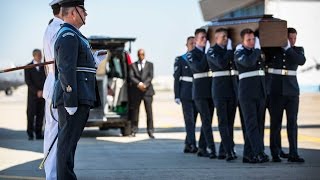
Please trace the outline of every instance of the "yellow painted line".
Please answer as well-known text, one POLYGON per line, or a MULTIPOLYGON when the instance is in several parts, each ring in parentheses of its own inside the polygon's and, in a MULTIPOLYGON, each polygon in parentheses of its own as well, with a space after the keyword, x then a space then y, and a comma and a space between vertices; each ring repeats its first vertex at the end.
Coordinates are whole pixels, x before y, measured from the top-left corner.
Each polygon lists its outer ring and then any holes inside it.
MULTIPOLYGON (((300 134, 298 132, 298 141, 307 141, 316 143, 320 143, 320 138, 318 137, 311 136, 300 134)), ((287 133, 286 130, 282 130, 281 133, 281 137, 287 137, 287 133)), ((265 135, 270 135, 270 130, 268 129, 265 130, 265 135)))
POLYGON ((15 179, 20 180, 18 179, 29 180, 45 180, 45 178, 36 177, 32 177, 20 176, 14 176, 0 175, 0 178, 9 179, 15 179))

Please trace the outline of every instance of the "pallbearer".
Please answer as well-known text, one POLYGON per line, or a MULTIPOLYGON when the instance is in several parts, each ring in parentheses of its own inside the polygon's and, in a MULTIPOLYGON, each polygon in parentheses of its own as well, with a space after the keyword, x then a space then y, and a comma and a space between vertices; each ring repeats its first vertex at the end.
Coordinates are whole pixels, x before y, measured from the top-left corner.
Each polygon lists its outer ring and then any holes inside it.
POLYGON ((258 38, 254 36, 254 32, 250 29, 245 29, 241 31, 242 44, 238 45, 235 51, 235 55, 234 59, 239 72, 239 100, 243 115, 246 129, 245 143, 244 148, 244 152, 243 163, 261 163, 269 161, 268 156, 264 152, 264 146, 262 137, 263 133, 262 131, 263 121, 266 93, 265 80, 264 63, 261 57, 261 48, 260 43, 258 38))
POLYGON ((296 72, 299 65, 305 65, 306 60, 303 47, 299 47, 295 46, 296 41, 297 31, 293 28, 288 28, 288 41, 287 46, 280 48, 275 48, 268 54, 268 58, 272 60, 273 67, 268 69, 268 71, 272 76, 271 87, 270 91, 271 117, 271 124, 270 147, 272 156, 274 162, 280 162, 281 160, 279 156, 281 152, 281 135, 282 119, 284 110, 286 111, 287 121, 287 131, 289 143, 289 153, 288 162, 304 162, 303 158, 299 157, 297 147, 297 119, 299 104, 299 86, 297 81, 296 72))
POLYGON ((215 31, 215 45, 208 50, 207 58, 210 68, 212 71, 212 91, 213 99, 215 106, 217 110, 218 122, 219 129, 225 154, 225 156, 220 150, 218 158, 222 159, 226 158, 227 162, 235 159, 234 152, 233 147, 234 149, 233 132, 234 120, 236 112, 237 102, 237 83, 238 73, 235 69, 234 58, 234 53, 232 49, 232 43, 227 34, 227 29, 220 28, 215 31))
POLYGON ((207 61, 205 52, 206 40, 207 35, 205 29, 197 29, 195 32, 195 39, 196 47, 191 51, 187 55, 188 62, 192 71, 194 80, 193 81, 192 97, 195 102, 197 110, 199 111, 202 123, 201 132, 199 144, 198 156, 208 157, 212 159, 217 157, 216 155, 215 146, 213 138, 212 127, 212 121, 214 106, 212 99, 211 90, 211 74, 209 71, 209 67, 207 61), (207 146, 210 151, 208 154, 207 150, 207 146))

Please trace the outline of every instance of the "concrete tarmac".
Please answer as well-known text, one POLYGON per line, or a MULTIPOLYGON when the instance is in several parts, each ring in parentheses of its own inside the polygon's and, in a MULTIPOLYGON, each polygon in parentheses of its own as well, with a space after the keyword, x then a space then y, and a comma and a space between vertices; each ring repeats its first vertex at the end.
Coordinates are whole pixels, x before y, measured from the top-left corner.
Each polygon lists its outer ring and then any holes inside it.
MULTIPOLYGON (((89 180, 97 179, 144 180, 174 180, 181 179, 185 180, 230 179, 319 179, 320 175, 320 94, 302 94, 300 102, 298 147, 300 155, 305 158, 306 162, 302 164, 288 163, 284 158, 281 163, 247 164, 242 164, 243 138, 238 114, 235 124, 235 134, 236 150, 239 157, 235 162, 228 163, 224 160, 212 160, 195 156, 197 155, 183 153, 185 133, 181 106, 174 104, 172 92, 157 92, 153 106, 156 131, 154 140, 148 138, 145 130, 146 120, 143 106, 141 107, 140 120, 140 133, 135 137, 121 137, 120 130, 99 131, 98 128, 86 128, 78 145, 75 161, 75 169, 78 179, 89 180)), ((37 168, 43 157, 43 141, 36 140, 32 141, 27 141, 26 126, 26 87, 20 87, 10 98, 0 91, 0 179, 45 179, 44 171, 37 168)), ((213 118, 214 136, 216 143, 217 150, 220 143, 220 136, 217 127, 217 116, 213 118)), ((285 151, 288 152, 288 144, 285 127, 286 121, 284 116, 282 135, 282 143, 285 151)), ((267 115, 265 137, 266 153, 270 155, 269 148, 269 119, 267 115)), ((200 120, 198 116, 197 127, 197 137, 199 137, 200 120)))

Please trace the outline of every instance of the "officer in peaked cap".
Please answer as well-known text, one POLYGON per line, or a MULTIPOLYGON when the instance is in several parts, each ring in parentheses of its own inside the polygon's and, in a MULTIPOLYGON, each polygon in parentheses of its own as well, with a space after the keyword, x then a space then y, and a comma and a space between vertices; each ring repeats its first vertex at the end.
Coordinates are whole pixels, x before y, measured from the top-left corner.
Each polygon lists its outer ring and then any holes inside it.
POLYGON ((74 167, 74 158, 77 145, 86 123, 88 119, 90 108, 94 107, 99 104, 99 95, 97 92, 97 86, 95 78, 96 69, 101 59, 93 57, 90 45, 86 37, 82 35, 79 30, 85 23, 86 17, 87 15, 83 0, 65 0, 60 2, 63 20, 65 22, 57 34, 57 39, 54 47, 55 67, 55 79, 56 77, 53 96, 53 106, 58 108, 59 124, 59 132, 57 148, 57 177, 62 180, 67 179, 77 179, 73 169, 74 167))

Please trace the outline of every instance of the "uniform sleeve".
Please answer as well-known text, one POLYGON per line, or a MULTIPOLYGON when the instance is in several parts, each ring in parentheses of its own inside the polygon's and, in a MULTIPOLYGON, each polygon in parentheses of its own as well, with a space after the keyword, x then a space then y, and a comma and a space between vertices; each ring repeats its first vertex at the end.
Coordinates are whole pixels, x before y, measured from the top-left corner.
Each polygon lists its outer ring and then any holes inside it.
POLYGON ((300 65, 304 65, 306 61, 306 59, 304 53, 304 49, 301 47, 296 49, 290 48, 286 51, 286 55, 288 56, 288 60, 290 60, 287 62, 292 63, 290 62, 300 65))
POLYGON ((245 54, 243 49, 240 49, 235 51, 235 55, 234 58, 235 62, 245 67, 251 67, 255 66, 257 62, 261 55, 261 50, 257 49, 254 49, 252 53, 249 55, 247 55, 245 54))
POLYGON ((79 44, 78 39, 75 34, 74 34, 70 32, 67 32, 61 35, 59 42, 56 43, 57 57, 57 66, 59 74, 58 78, 59 78, 63 91, 63 95, 64 103, 65 107, 77 107, 78 105, 77 88, 77 76, 76 69, 77 65, 78 53, 79 44))
POLYGON ((149 75, 150 76, 147 76, 146 80, 143 82, 146 87, 149 87, 150 86, 153 79, 154 73, 153 67, 153 63, 148 63, 150 64, 149 75))
POLYGON ((178 56, 175 60, 174 67, 174 72, 173 77, 174 75, 174 92, 175 98, 180 98, 180 84, 181 70, 181 66, 180 61, 178 56))
POLYGON ((192 58, 194 58, 194 54, 193 56, 192 52, 189 52, 187 55, 187 57, 188 61, 187 61, 189 65, 191 70, 193 73, 194 74, 198 72, 208 71, 209 67, 208 66, 208 62, 205 54, 202 55, 199 62, 194 62, 197 61, 192 58))
POLYGON ((232 50, 228 50, 226 54, 223 56, 221 56, 221 54, 216 52, 213 48, 211 52, 209 49, 207 56, 207 60, 211 62, 216 66, 222 69, 225 69, 228 65, 230 61, 230 58, 232 61, 233 57, 233 52, 232 50))
POLYGON ((44 55, 46 60, 49 61, 53 60, 53 55, 52 51, 53 52, 51 47, 53 47, 51 41, 52 37, 52 33, 49 29, 49 27, 48 27, 44 35, 43 40, 43 49, 44 55))

